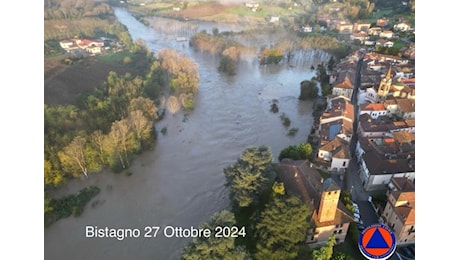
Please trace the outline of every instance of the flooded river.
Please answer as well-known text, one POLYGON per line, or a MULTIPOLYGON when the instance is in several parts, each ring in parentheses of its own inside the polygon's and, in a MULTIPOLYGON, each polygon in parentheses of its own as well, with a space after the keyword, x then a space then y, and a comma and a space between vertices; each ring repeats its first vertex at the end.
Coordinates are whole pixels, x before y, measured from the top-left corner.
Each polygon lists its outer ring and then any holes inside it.
MULTIPOLYGON (((113 259, 178 259, 183 246, 191 240, 184 238, 167 238, 160 233, 157 238, 128 238, 121 240, 110 238, 85 238, 85 226, 139 229, 143 233, 145 226, 167 226, 196 227, 207 219, 215 212, 228 207, 229 203, 227 191, 224 186, 223 168, 234 162, 246 147, 266 145, 271 148, 275 161, 281 149, 289 145, 304 142, 313 123, 311 102, 298 101, 300 82, 315 75, 309 66, 328 61, 329 55, 320 51, 300 52, 290 65, 259 66, 257 62, 249 60, 241 64, 236 76, 228 77, 217 72, 218 58, 207 54, 193 51, 186 42, 176 42, 177 32, 169 30, 160 30, 161 26, 145 26, 124 9, 116 9, 115 13, 121 23, 126 25, 133 39, 141 39, 155 52, 163 48, 173 48, 189 56, 199 65, 200 87, 194 111, 185 116, 182 112, 173 115, 168 115, 155 126, 157 130, 167 126, 166 135, 159 133, 157 144, 153 150, 144 153, 134 161, 130 169, 132 176, 121 174, 103 173, 91 176, 87 181, 72 181, 64 191, 74 192, 87 185, 99 185, 101 192, 78 218, 71 217, 60 220, 45 230, 45 259, 67 260, 113 259), (276 115, 270 111, 270 105, 273 99, 278 99, 279 111, 276 115), (286 128, 279 117, 284 112, 291 120, 291 126, 286 128), (300 129, 295 136, 288 136, 287 131, 293 127, 300 129)), ((205 23, 194 26, 200 31, 207 29, 210 33, 214 26, 224 26, 205 23)), ((152 18, 152 24, 165 23, 164 19, 152 18)), ((171 24, 180 23, 176 21, 167 21, 171 24)), ((226 27, 218 27, 221 32, 226 27)))

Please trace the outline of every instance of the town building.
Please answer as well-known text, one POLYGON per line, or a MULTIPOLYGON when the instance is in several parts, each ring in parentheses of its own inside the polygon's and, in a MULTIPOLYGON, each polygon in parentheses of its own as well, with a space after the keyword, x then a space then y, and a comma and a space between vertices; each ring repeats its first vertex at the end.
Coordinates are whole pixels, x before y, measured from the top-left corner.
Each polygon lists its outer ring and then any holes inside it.
POLYGON ((302 201, 307 205, 312 214, 306 218, 310 225, 307 235, 306 243, 313 247, 324 245, 332 234, 335 234, 336 243, 340 243, 344 242, 350 223, 354 221, 352 215, 342 202, 339 200, 341 191, 339 185, 331 178, 324 180, 316 169, 310 166, 310 162, 306 160, 298 160, 284 159, 274 166, 278 177, 283 182, 287 194, 299 196, 302 201))
POLYGON ((327 105, 326 109, 322 114, 319 121, 319 126, 320 146, 324 145, 329 142, 333 140, 339 134, 344 134, 346 137, 351 138, 353 131, 354 111, 354 107, 348 98, 341 96, 331 96, 327 98, 327 105))
POLYGON ((392 178, 390 183, 388 184, 387 201, 385 208, 381 216, 384 223, 392 229, 395 235, 398 245, 411 243, 415 243, 415 182, 407 178, 392 178))

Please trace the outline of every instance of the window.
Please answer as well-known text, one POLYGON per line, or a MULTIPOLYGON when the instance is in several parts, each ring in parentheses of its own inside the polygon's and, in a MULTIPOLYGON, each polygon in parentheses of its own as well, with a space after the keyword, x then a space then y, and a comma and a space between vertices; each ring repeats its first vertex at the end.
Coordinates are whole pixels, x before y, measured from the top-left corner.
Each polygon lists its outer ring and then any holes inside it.
POLYGON ((345 167, 346 165, 346 161, 344 161, 342 166, 345 167))
POLYGON ((342 234, 342 229, 340 229, 338 233, 338 234, 342 234))

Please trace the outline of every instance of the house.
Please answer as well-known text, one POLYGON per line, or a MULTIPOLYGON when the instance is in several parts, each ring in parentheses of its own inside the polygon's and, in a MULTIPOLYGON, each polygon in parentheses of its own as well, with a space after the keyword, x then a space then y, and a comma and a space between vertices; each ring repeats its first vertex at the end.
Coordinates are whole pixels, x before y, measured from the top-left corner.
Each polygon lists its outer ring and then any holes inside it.
POLYGON ((396 31, 400 31, 404 32, 410 30, 411 28, 411 26, 406 22, 400 22, 402 23, 398 23, 393 26, 393 29, 396 31))
POLYGON ((389 47, 393 47, 394 43, 394 42, 388 40, 382 39, 380 39, 375 42, 375 46, 389 47))
POLYGON ((268 22, 273 23, 278 23, 280 19, 280 17, 278 16, 271 16, 270 21, 268 22))
POLYGON ((341 96, 328 96, 327 99, 327 105, 326 109, 322 114, 319 121, 319 128, 318 128, 321 141, 320 140, 320 145, 323 145, 334 139, 337 134, 343 134, 349 138, 353 133, 354 107, 348 98, 341 96))
POLYGON ((415 134, 415 119, 405 119, 397 121, 393 121, 388 115, 380 116, 376 119, 372 119, 370 115, 366 113, 359 115, 359 120, 357 130, 358 135, 361 137, 372 137, 374 138, 386 136, 389 133, 400 131, 409 131, 415 134))
POLYGON ((371 26, 371 24, 370 23, 362 22, 357 22, 355 23, 354 23, 353 27, 353 31, 355 32, 364 31, 362 32, 367 32, 367 31, 371 26))
POLYGON ((393 31, 389 30, 386 30, 382 31, 379 35, 379 37, 383 38, 387 38, 389 39, 393 37, 393 31))
POLYGON ((394 43, 395 42, 390 41, 386 41, 383 43, 383 47, 385 47, 389 48, 393 47, 394 43))
POLYGON ((359 40, 360 42, 364 42, 364 41, 369 39, 369 37, 367 33, 361 32, 357 32, 350 35, 350 37, 351 40, 359 40))
POLYGON ((401 118, 406 119, 416 118, 415 117, 415 99, 397 98, 395 98, 395 99, 397 106, 396 115, 401 118))
POLYGON ((367 191, 383 190, 393 177, 403 177, 415 180, 415 134, 409 131, 398 131, 392 132, 388 131, 380 136, 371 136, 359 135, 355 151, 356 157, 360 168, 358 172, 364 188, 367 191))
POLYGON ((317 156, 316 162, 320 162, 320 164, 326 165, 328 170, 333 172, 344 173, 346 169, 348 169, 350 159, 351 159, 349 148, 349 141, 340 137, 342 135, 337 135, 333 140, 320 147, 317 156))
POLYGON ((68 40, 63 40, 59 42, 61 47, 66 50, 73 48, 77 48, 76 43, 75 45, 74 41, 68 40))
POLYGON ((300 160, 296 161, 289 159, 283 159, 281 162, 275 165, 275 170, 279 179, 283 182, 287 194, 299 196, 303 202, 307 205, 311 212, 306 221, 310 222, 310 227, 307 233, 306 243, 312 248, 324 245, 332 234, 335 234, 337 244, 344 242, 347 234, 350 223, 354 221, 352 215, 339 199, 341 190, 338 184, 331 178, 324 180, 316 169, 312 168, 307 160, 300 160))
POLYGON ((339 96, 343 96, 351 100, 352 95, 353 93, 354 85, 352 81, 353 78, 354 80, 354 72, 353 74, 347 71, 340 73, 332 84, 332 95, 339 96))
POLYGON ((373 28, 369 28, 367 32, 368 34, 369 35, 376 36, 380 35, 381 31, 382 33, 382 28, 380 27, 371 27, 373 28))
POLYGON ((415 243, 415 182, 407 178, 392 178, 388 185, 387 198, 387 203, 381 217, 384 223, 391 228, 395 235, 397 244, 402 244, 415 243))
POLYGON ((387 111, 383 103, 371 103, 370 104, 366 104, 360 105, 359 110, 359 114, 368 114, 370 115, 372 119, 376 119, 380 116, 384 116, 387 115, 387 111))
POLYGON ((353 24, 345 23, 339 23, 336 28, 339 32, 339 34, 351 34, 353 31, 353 24))

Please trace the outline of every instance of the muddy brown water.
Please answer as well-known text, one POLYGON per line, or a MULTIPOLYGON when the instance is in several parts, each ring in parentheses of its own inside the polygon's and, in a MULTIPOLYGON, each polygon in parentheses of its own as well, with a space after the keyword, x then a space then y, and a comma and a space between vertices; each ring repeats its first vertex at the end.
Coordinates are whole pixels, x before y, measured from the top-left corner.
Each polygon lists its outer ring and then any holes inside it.
MULTIPOLYGON (((207 54, 193 51, 186 42, 177 42, 175 33, 146 26, 136 21, 130 13, 123 9, 115 9, 115 13, 121 23, 126 25, 133 39, 143 39, 154 52, 164 48, 174 48, 192 58, 199 65, 200 88, 194 111, 187 114, 180 112, 174 115, 169 114, 155 126, 157 130, 167 127, 166 135, 159 133, 158 142, 153 150, 144 153, 134 161, 130 169, 132 175, 105 173, 91 175, 89 179, 72 181, 60 192, 64 194, 77 191, 87 185, 98 185, 102 192, 90 202, 81 216, 62 219, 44 230, 45 259, 99 259, 179 259, 182 249, 191 239, 174 237, 168 239, 163 233, 165 226, 190 228, 197 227, 214 213, 229 206, 228 194, 224 184, 223 168, 234 162, 246 147, 266 145, 271 148, 275 162, 280 150, 289 145, 304 142, 313 122, 311 102, 298 101, 300 82, 315 76, 309 66, 328 61, 329 55, 320 51, 298 52, 292 63, 270 66, 259 66, 255 59, 242 62, 236 76, 228 77, 217 72, 218 58, 207 54), (141 236, 122 239, 86 237, 86 226, 138 230, 141 236), (157 226, 161 228, 156 237, 144 237, 147 226, 157 226), (273 98, 278 100, 279 111, 276 115, 269 110, 273 98), (286 128, 279 117, 284 112, 291 120, 291 126, 286 128), (299 129, 295 136, 288 136, 287 132, 292 126, 299 129)), ((211 31, 215 25, 222 31, 232 27, 208 23, 197 23, 198 29, 211 31)), ((152 23, 179 23, 159 18, 152 18, 152 23)))

